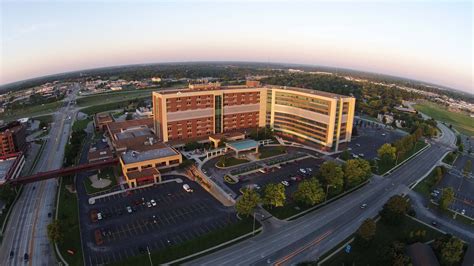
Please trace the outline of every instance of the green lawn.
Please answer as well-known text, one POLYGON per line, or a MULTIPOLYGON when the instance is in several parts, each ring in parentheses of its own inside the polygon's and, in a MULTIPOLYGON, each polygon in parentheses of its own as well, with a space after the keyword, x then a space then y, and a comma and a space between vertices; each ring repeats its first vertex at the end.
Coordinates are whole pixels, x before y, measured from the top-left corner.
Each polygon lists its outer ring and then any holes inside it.
POLYGON ((48 104, 34 105, 30 106, 19 109, 12 110, 8 110, 0 115, 0 120, 4 120, 7 122, 21 118, 26 117, 30 117, 41 116, 45 114, 51 113, 56 111, 63 103, 62 101, 56 101, 58 102, 46 103, 48 104))
POLYGON ((457 153, 455 152, 451 152, 449 153, 444 157, 442 161, 447 164, 452 165, 456 159, 457 157, 457 153))
POLYGON ((73 125, 72 127, 73 131, 85 130, 86 129, 89 122, 93 120, 90 118, 86 118, 88 119, 80 120, 76 120, 73 125))
POLYGON ((223 163, 220 159, 216 164, 216 166, 221 167, 230 167, 241 164, 249 162, 250 161, 246 159, 236 158, 232 156, 228 156, 230 157, 226 157, 225 161, 225 165, 223 165, 223 163))
POLYGON ((42 115, 44 116, 39 116, 33 118, 36 120, 40 120, 38 121, 43 122, 47 124, 54 122, 53 121, 53 116, 51 115, 42 115))
POLYGON ((260 147, 259 150, 260 155, 259 158, 262 159, 278 155, 286 153, 286 151, 284 147, 282 146, 266 146, 264 147, 260 147))
POLYGON ((437 168, 434 168, 427 177, 426 177, 414 187, 414 191, 415 191, 423 195, 428 198, 430 197, 430 194, 435 185, 436 185, 438 181, 436 180, 435 173, 437 168))
POLYGON ((136 98, 151 97, 152 91, 154 91, 157 89, 145 89, 143 90, 138 90, 130 91, 105 93, 96 95, 82 97, 77 99, 77 105, 81 107, 86 106, 100 105, 115 102, 125 101, 132 100, 136 98))
POLYGON ((83 108, 80 111, 88 115, 92 115, 101 112, 103 112, 111 110, 125 108, 129 105, 130 101, 134 101, 135 99, 139 100, 148 99, 151 97, 149 96, 143 96, 139 98, 134 98, 129 100, 116 102, 106 103, 96 105, 83 108))
MULTIPOLYGON (((159 251, 151 252, 151 257, 154 265, 162 264, 168 262, 199 252, 228 241, 250 232, 252 232, 253 226, 253 219, 248 218, 223 228, 185 242, 159 251)), ((132 257, 120 262, 111 265, 149 265, 150 263, 149 258, 147 254, 143 254, 143 255, 132 257)), ((257 223, 256 229, 261 226, 257 223)))
POLYGON ((111 181, 110 185, 104 188, 96 188, 92 186, 92 183, 89 178, 85 178, 84 183, 86 190, 88 194, 92 194, 107 190, 117 185, 117 180, 115 176, 114 171, 112 167, 107 167, 109 168, 102 169, 100 173, 98 175, 100 179, 106 179, 111 180, 111 181))
POLYGON ((410 244, 419 241, 425 242, 436 238, 442 235, 441 233, 433 229, 406 216, 402 224, 397 226, 392 226, 386 225, 381 222, 377 222, 376 236, 367 248, 358 247, 352 242, 352 248, 351 253, 347 254, 344 249, 339 252, 323 263, 322 265, 382 265, 386 255, 384 252, 390 246, 392 242, 397 241, 410 244), (423 232, 420 236, 416 236, 416 231, 423 232))
POLYGON ((415 105, 415 108, 419 111, 437 120, 445 122, 452 125, 460 132, 467 135, 474 136, 474 118, 470 118, 467 114, 463 113, 459 113, 448 111, 445 107, 438 104, 426 102, 427 103, 419 104, 415 105))
POLYGON ((60 220, 62 229, 64 235, 62 243, 57 244, 62 255, 69 265, 83 265, 82 247, 81 246, 79 222, 77 195, 71 193, 66 189, 66 185, 73 185, 73 176, 68 177, 63 177, 62 180, 60 190, 60 195, 58 211, 58 219, 60 220), (73 255, 69 254, 66 250, 72 250, 76 253, 73 255))

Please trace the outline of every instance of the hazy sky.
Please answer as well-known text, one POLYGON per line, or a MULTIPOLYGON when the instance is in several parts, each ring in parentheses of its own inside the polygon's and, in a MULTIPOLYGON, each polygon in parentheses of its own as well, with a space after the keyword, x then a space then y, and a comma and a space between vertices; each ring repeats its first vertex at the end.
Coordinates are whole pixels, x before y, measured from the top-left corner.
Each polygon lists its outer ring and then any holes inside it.
POLYGON ((473 5, 471 1, 457 2, 417 2, 413 3, 401 1, 355 2, 264 1, 220 2, 182 1, 177 3, 153 1, 122 1, 115 3, 108 1, 42 1, 30 2, 1 0, 1 45, 0 84, 48 74, 105 66, 140 63, 178 61, 226 60, 301 63, 349 68, 389 74, 422 80, 473 92, 473 5))

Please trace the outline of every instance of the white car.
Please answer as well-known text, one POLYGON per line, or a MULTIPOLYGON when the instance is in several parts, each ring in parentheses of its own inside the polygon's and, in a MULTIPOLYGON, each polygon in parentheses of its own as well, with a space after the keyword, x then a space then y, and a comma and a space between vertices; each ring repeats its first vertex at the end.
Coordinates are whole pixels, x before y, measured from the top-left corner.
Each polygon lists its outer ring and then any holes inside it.
POLYGON ((132 208, 129 206, 127 206, 126 209, 128 213, 132 213, 132 208))
POLYGON ((151 208, 152 206, 151 202, 147 202, 146 204, 148 208, 151 208))
POLYGON ((306 174, 306 170, 302 168, 300 168, 299 171, 304 174, 306 174))
POLYGON ((465 215, 465 211, 466 212, 464 208, 461 212, 462 215, 465 215))
POLYGON ((285 186, 289 186, 289 182, 284 180, 285 181, 281 181, 281 183, 285 186))
POLYGON ((101 212, 97 213, 97 218, 98 220, 102 220, 103 218, 101 213, 99 213, 101 212))
POLYGON ((193 188, 192 190, 188 184, 183 184, 183 189, 187 192, 193 192, 193 188))
POLYGON ((157 204, 155 200, 153 199, 150 201, 153 207, 157 206, 157 204))

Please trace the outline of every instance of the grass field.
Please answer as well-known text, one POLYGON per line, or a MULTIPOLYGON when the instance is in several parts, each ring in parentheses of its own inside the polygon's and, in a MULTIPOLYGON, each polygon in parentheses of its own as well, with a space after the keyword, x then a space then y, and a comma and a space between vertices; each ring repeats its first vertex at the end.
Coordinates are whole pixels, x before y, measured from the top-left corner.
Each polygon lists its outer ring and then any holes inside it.
POLYGON ((452 126, 462 133, 470 136, 474 136, 474 118, 471 118, 467 115, 462 113, 450 112, 444 107, 440 105, 432 103, 424 103, 415 105, 415 108, 419 111, 437 120, 445 122, 454 125, 452 126))
POLYGON ((87 96, 82 98, 77 99, 77 105, 81 107, 85 106, 89 106, 105 104, 129 100, 132 100, 136 98, 142 98, 146 96, 151 98, 151 94, 153 90, 148 89, 144 90, 141 90, 121 92, 109 93, 95 95, 91 96, 87 96))
POLYGON ((54 102, 35 106, 24 107, 24 108, 13 110, 9 110, 1 114, 0 115, 0 120, 5 120, 5 122, 13 121, 14 120, 25 117, 30 117, 39 116, 51 113, 56 111, 63 103, 62 101, 56 101, 58 102, 54 102))
POLYGON ((61 222, 61 226, 64 236, 62 242, 57 245, 62 255, 69 265, 84 265, 83 260, 80 236, 80 230, 78 222, 78 210, 77 195, 71 193, 66 189, 66 185, 73 185, 73 177, 63 177, 62 180, 60 190, 60 196, 58 210, 58 218, 61 222), (76 253, 73 255, 69 254, 66 250, 72 250, 76 253))

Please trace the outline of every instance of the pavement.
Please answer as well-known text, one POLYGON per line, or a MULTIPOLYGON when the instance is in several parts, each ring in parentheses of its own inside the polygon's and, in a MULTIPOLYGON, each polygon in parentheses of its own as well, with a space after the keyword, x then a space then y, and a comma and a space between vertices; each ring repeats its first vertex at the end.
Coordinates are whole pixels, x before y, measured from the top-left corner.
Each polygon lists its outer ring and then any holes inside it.
MULTIPOLYGON (((22 193, 13 208, 4 235, 0 250, 0 265, 24 265, 24 254, 27 253, 29 257, 28 265, 52 265, 56 264, 55 254, 53 248, 47 236, 47 226, 52 220, 47 213, 54 213, 55 199, 57 188, 57 180, 51 179, 31 184, 25 185, 22 193), (10 251, 14 251, 14 256, 10 258, 10 251)), ((73 119, 65 119, 69 116, 74 117, 75 112, 74 107, 69 105, 69 100, 73 100, 78 88, 76 87, 73 93, 67 96, 63 106, 53 115, 54 121, 51 126, 50 136, 57 136, 48 140, 41 156, 33 173, 57 169, 62 167, 64 153, 64 149, 69 137, 73 119)))
POLYGON ((387 177, 373 177, 369 184, 354 192, 298 219, 283 225, 276 231, 264 231, 257 236, 211 254, 187 263, 189 265, 261 265, 270 264, 287 265, 305 261, 314 261, 351 235, 365 219, 376 216, 386 201, 395 194, 406 193, 410 191, 408 186, 427 174, 436 166, 443 157, 453 146, 455 139, 454 133, 444 126, 440 125, 443 134, 440 138, 433 142, 431 146, 423 152, 397 169, 387 177), (368 206, 363 210, 359 206, 365 202, 368 206))

